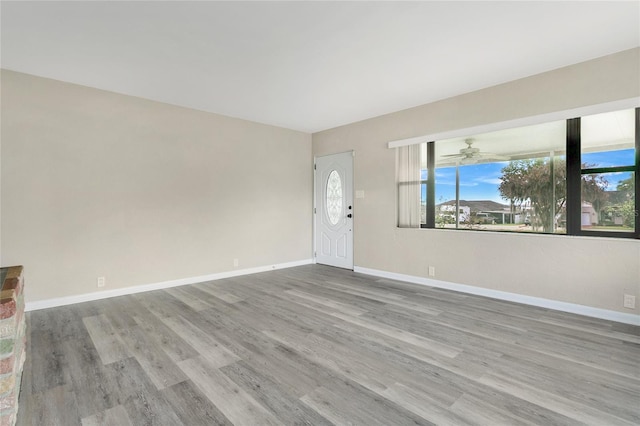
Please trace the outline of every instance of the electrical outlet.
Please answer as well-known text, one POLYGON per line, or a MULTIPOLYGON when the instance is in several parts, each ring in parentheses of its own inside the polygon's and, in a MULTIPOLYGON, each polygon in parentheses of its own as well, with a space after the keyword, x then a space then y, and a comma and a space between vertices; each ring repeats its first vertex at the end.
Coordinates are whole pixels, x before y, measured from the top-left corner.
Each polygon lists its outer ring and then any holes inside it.
POLYGON ((429 266, 428 269, 428 275, 432 277, 436 276, 435 275, 435 267, 433 266, 429 266))
POLYGON ((235 258, 233 260, 233 265, 234 267, 238 267, 239 265, 239 259, 235 258))
POLYGON ((624 297, 623 304, 624 308, 635 309, 636 303, 636 297, 633 295, 625 294, 624 297))
POLYGON ((106 285, 106 277, 102 276, 104 277, 98 277, 97 280, 97 286, 98 288, 105 287, 106 285))

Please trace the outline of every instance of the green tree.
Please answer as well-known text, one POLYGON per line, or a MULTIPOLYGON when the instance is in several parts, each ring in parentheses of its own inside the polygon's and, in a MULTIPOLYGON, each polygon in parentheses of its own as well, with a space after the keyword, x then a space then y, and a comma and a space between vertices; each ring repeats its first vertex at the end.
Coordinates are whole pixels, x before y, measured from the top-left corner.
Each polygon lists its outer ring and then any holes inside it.
POLYGON ((554 232, 555 215, 561 211, 565 204, 566 196, 566 169, 564 160, 554 158, 553 165, 548 157, 542 159, 533 159, 512 161, 502 169, 501 182, 498 189, 502 197, 518 206, 530 201, 534 214, 531 221, 535 230, 542 226, 543 232, 554 232))
POLYGON ((621 194, 624 201, 621 207, 620 212, 623 218, 624 227, 634 228, 635 224, 635 219, 638 214, 638 211, 635 207, 635 185, 634 176, 632 173, 629 178, 620 181, 616 188, 619 194, 621 194))
MULTIPOLYGON (((604 176, 600 174, 587 174, 582 176, 582 200, 591 203, 598 217, 598 220, 601 224, 602 218, 602 212, 609 200, 609 193, 605 189, 609 183, 604 176)), ((583 165, 583 168, 588 168, 593 165, 583 165)))
MULTIPOLYGON (((552 160, 548 158, 543 158, 512 161, 502 169, 501 183, 498 188, 502 197, 517 206, 530 201, 533 208, 532 225, 535 230, 542 226, 543 232, 554 232, 555 216, 562 211, 566 202, 566 162, 562 159, 556 158, 552 160)), ((607 201, 608 195, 605 190, 608 182, 600 175, 583 175, 582 180, 582 198, 592 203, 597 211, 603 209, 607 201)), ((585 163, 583 167, 589 167, 585 163)))
POLYGON ((612 220, 616 217, 621 217, 623 222, 623 226, 631 228, 635 227, 635 218, 637 214, 637 210, 635 208, 635 187, 634 176, 631 174, 629 178, 619 181, 616 187, 616 191, 611 194, 609 198, 609 205, 605 208, 605 212, 612 220))
POLYGON ((634 200, 629 200, 621 205, 620 212, 622 216, 623 220, 623 226, 633 229, 635 225, 635 219, 638 214, 638 212, 635 208, 634 200))
POLYGON ((619 181, 619 182, 616 189, 619 191, 622 191, 631 195, 634 191, 635 186, 634 183, 634 177, 632 173, 629 177, 629 178, 619 181))
POLYGON ((624 201, 628 201, 634 197, 635 187, 634 176, 632 173, 629 178, 619 181, 617 185, 616 189, 619 194, 624 201))

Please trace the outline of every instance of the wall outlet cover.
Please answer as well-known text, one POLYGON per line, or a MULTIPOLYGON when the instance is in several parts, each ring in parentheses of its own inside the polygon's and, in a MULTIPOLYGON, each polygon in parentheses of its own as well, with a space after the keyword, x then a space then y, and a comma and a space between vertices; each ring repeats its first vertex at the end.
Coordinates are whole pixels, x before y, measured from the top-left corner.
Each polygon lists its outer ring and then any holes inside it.
POLYGON ((624 297, 623 304, 624 308, 635 309, 636 303, 636 297, 633 295, 625 294, 624 297))

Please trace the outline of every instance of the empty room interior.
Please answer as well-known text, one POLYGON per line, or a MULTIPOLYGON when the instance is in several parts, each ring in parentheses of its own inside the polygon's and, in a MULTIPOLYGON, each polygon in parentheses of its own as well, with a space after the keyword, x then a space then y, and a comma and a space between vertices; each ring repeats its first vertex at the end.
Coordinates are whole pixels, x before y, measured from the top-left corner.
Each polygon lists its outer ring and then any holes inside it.
POLYGON ((640 416, 640 1, 506 2, 270 2, 26 2, 0 1, 1 36, 0 243, 0 425, 579 425, 639 425, 640 416))

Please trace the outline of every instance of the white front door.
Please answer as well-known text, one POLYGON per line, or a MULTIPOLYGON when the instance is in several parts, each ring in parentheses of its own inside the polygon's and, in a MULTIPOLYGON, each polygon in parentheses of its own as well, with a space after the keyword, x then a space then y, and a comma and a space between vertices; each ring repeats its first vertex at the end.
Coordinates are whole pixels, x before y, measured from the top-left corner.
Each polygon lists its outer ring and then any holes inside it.
POLYGON ((315 250, 317 263, 349 269, 353 269, 353 151, 321 157, 316 157, 315 164, 315 250))

